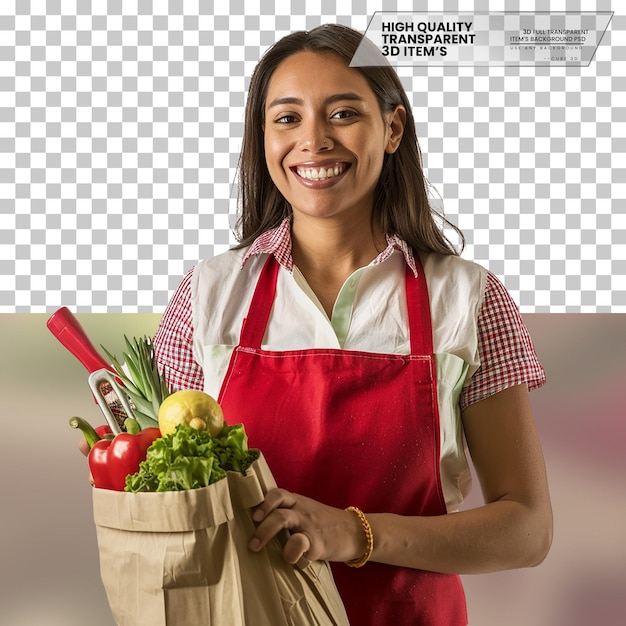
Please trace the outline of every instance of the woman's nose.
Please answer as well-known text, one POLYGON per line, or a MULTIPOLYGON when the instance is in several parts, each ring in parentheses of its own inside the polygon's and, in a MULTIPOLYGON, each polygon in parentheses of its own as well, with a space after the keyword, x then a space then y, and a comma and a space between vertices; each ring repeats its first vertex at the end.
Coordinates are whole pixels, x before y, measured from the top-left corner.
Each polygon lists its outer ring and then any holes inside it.
POLYGON ((302 149, 312 152, 318 152, 332 149, 333 143, 331 138, 330 138, 327 125, 316 121, 312 121, 302 125, 301 145, 302 149))

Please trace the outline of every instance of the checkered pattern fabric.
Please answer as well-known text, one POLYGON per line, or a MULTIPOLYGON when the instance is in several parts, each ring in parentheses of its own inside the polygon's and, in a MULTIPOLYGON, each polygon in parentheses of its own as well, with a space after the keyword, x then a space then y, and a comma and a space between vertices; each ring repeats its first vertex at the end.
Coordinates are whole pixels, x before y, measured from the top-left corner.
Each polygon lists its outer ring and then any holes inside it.
MULTIPOLYGON (((256 0, 192 0, 181 2, 160 0, 2 0, 0 10, 0 312, 50 312, 63 305, 79 312, 161 312, 184 273, 199 259, 216 255, 234 243, 232 232, 236 210, 236 172, 248 79, 259 57, 272 42, 289 32, 333 21, 364 31, 375 11, 413 11, 416 3, 406 0, 285 0, 281 3, 256 0)), ((419 3, 419 12, 616 11, 589 67, 475 66, 421 66, 397 68, 414 105, 426 172, 434 190, 434 200, 464 232, 469 242, 463 255, 486 266, 502 279, 523 312, 626 312, 626 95, 626 15, 620 2, 550 1, 430 0, 419 3)))

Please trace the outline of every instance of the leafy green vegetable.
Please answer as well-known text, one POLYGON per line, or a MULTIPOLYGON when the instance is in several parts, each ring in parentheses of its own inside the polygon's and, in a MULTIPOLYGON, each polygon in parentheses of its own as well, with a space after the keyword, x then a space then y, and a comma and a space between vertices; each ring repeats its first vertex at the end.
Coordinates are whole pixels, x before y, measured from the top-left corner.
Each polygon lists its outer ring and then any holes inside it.
POLYGON ((248 449, 246 434, 242 424, 224 427, 219 436, 215 437, 211 436, 208 431, 200 431, 192 428, 186 424, 181 424, 176 427, 175 432, 155 440, 148 450, 146 460, 142 462, 137 473, 127 476, 125 490, 132 492, 160 492, 202 488, 226 477, 226 471, 235 471, 244 473, 259 456, 259 449, 248 449))

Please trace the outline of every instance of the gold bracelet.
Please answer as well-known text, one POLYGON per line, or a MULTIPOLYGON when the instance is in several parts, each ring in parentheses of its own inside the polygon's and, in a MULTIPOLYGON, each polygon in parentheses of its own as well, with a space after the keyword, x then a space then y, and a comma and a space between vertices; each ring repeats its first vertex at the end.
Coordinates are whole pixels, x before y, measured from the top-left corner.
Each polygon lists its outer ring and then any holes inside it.
POLYGON ((366 536, 367 546, 364 554, 359 558, 345 562, 348 566, 358 568, 363 566, 371 558, 374 547, 374 539, 371 527, 365 515, 358 507, 350 506, 344 510, 353 512, 358 516, 366 536))

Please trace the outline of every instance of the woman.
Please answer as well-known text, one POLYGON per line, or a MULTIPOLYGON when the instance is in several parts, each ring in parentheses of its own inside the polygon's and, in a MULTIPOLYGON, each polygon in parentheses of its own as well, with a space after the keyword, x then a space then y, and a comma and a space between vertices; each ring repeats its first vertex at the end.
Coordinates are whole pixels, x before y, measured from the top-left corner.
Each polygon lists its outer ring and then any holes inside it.
POLYGON ((171 386, 202 388, 221 402, 227 422, 244 422, 251 444, 263 450, 280 488, 269 493, 253 515, 258 526, 249 548, 258 551, 281 529, 292 531, 283 555, 294 564, 302 557, 329 560, 352 624, 357 626, 399 624, 458 625, 467 623, 464 595, 457 575, 536 565, 544 559, 551 541, 551 509, 543 461, 527 393, 545 381, 520 315, 501 284, 486 270, 460 258, 443 235, 429 207, 410 104, 395 72, 381 57, 380 67, 350 68, 349 63, 363 36, 342 26, 325 26, 283 38, 266 53, 251 78, 240 167, 240 246, 196 266, 183 280, 164 314, 155 342, 158 361, 171 386), (456 513, 469 488, 469 472, 464 451, 465 438, 485 497, 484 506, 456 513))

